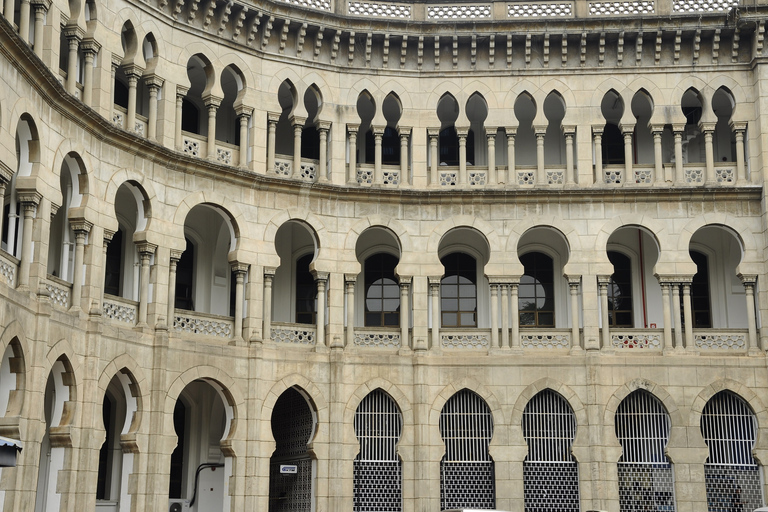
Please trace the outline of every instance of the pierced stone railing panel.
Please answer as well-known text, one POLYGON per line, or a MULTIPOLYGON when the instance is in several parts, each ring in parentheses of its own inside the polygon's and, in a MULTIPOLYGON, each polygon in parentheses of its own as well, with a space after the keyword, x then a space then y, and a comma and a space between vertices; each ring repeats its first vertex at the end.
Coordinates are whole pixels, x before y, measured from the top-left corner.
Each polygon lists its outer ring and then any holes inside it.
POLYGON ((704 180, 704 170, 700 168, 684 168, 684 182, 690 184, 702 184, 704 180))
POLYGON ((553 185, 560 185, 564 184, 565 180, 565 170, 551 170, 546 172, 547 180, 548 184, 553 185))
POLYGON ((469 186, 483 186, 487 184, 487 171, 469 171, 468 174, 469 186))
POLYGON ((722 350, 745 351, 748 347, 747 332, 743 331, 737 332, 706 332, 700 331, 694 333, 694 344, 698 349, 707 350, 722 350))
POLYGON ((302 180, 307 181, 315 181, 317 174, 318 164, 314 162, 306 161, 302 161, 301 163, 299 176, 302 180))
POLYGON ((231 149, 217 147, 216 149, 217 157, 217 161, 226 165, 231 165, 233 160, 233 153, 231 149))
POLYGON ((611 343, 614 348, 619 349, 662 349, 662 333, 646 332, 611 332, 611 343))
POLYGON ((6 281, 9 286, 14 287, 15 285, 16 276, 19 263, 17 259, 1 250, 0 252, 0 276, 6 281))
POLYGON ((546 333, 538 332, 527 333, 521 331, 520 338, 520 344, 525 349, 547 349, 570 348, 571 344, 570 339, 570 332, 564 332, 556 333, 550 332, 546 333))
POLYGON ((492 18, 492 12, 491 4, 452 4, 448 5, 427 5, 427 20, 460 20, 475 19, 492 18))
POLYGON ((715 171, 716 175, 716 181, 721 184, 726 183, 734 183, 736 180, 736 172, 735 168, 731 167, 716 167, 715 171))
POLYGON ((373 168, 364 168, 362 167, 357 169, 357 180, 358 184, 372 185, 373 181, 373 168))
POLYGON ((49 275, 46 280, 43 281, 43 286, 48 293, 52 304, 66 308, 70 307, 70 300, 72 284, 61 280, 49 275))
POLYGON ((401 344, 401 337, 399 332, 388 330, 384 331, 380 330, 361 330, 355 329, 354 346, 378 348, 398 348, 401 344))
POLYGON ((673 12, 678 13, 711 12, 725 12, 739 5, 739 1, 729 0, 675 0, 673 3, 673 12))
POLYGON ((535 182, 535 171, 517 171, 517 185, 533 185, 535 182))
POLYGON ((201 154, 201 142, 185 135, 182 140, 182 152, 191 156, 200 158, 201 154))
POLYGON ((617 185, 623 183, 623 175, 624 167, 620 168, 615 168, 603 169, 604 179, 605 184, 612 184, 617 185))
POLYGON ((142 117, 137 116, 134 125, 134 131, 138 136, 146 137, 148 132, 148 119, 141 116, 142 117))
POLYGON ((111 320, 132 324, 135 324, 138 314, 138 303, 118 297, 110 296, 105 296, 103 303, 103 316, 111 320))
POLYGON ((275 159, 275 166, 274 171, 277 175, 289 177, 292 173, 292 166, 293 164, 291 160, 281 159, 275 159))
POLYGON ((350 15, 371 17, 378 17, 404 19, 411 19, 411 6, 406 4, 367 2, 352 1, 348 3, 348 12, 350 15))
POLYGON ((444 348, 473 349, 471 348, 489 348, 490 344, 490 332, 486 331, 479 331, 475 329, 470 332, 441 332, 441 343, 444 348))
POLYGON ((547 2, 527 3, 515 3, 507 5, 507 9, 508 17, 513 18, 533 18, 556 17, 573 17, 573 4, 569 2, 568 3, 558 2, 547 2))
POLYGON ((440 186, 453 186, 457 185, 458 181, 458 173, 456 172, 444 171, 439 172, 440 186))
POLYGON ((208 315, 189 311, 177 310, 174 315, 173 328, 178 332, 200 335, 227 338, 231 338, 234 328, 234 319, 230 317, 225 317, 213 315, 208 315))
POLYGON ((634 177, 634 182, 638 184, 648 184, 652 183, 653 175, 653 170, 649 168, 644 169, 633 169, 634 177))
POLYGON ((285 3, 295 5, 306 8, 315 9, 325 11, 331 11, 331 4, 329 0, 279 0, 285 3))
POLYGON ((113 111, 112 119, 112 123, 117 126, 121 128, 125 127, 124 126, 125 118, 125 114, 121 112, 117 111, 113 111))
POLYGON ((386 185, 396 186, 400 184, 400 170, 383 170, 383 184, 386 185))
POLYGON ((278 327, 272 326, 270 334, 270 339, 276 343, 284 343, 302 345, 316 345, 316 331, 315 327, 311 325, 295 324, 287 324, 278 327))
POLYGON ((615 1, 611 2, 589 2, 589 15, 593 16, 637 15, 655 14, 655 8, 654 1, 615 1))

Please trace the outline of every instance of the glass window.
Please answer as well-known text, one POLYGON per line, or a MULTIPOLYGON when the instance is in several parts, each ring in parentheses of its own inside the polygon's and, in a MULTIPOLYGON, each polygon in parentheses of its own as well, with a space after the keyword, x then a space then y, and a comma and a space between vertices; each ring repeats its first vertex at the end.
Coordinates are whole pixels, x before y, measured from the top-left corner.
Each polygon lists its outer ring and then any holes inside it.
POLYGON ((629 257, 617 252, 609 251, 608 257, 614 268, 614 273, 612 274, 608 289, 608 301, 609 323, 610 327, 633 327, 632 286, 631 261, 629 257))
POLYGON ((441 325, 445 327, 477 327, 476 259, 464 253, 459 252, 446 255, 441 261, 446 271, 441 282, 441 325))
POLYGON ((309 324, 314 324, 316 321, 316 304, 317 286, 314 278, 310 272, 309 265, 314 257, 311 253, 297 259, 296 266, 296 323, 309 324))
POLYGON ((399 285, 394 274, 394 269, 398 262, 397 258, 389 254, 379 253, 368 258, 365 262, 364 284, 365 288, 365 326, 398 326, 400 302, 399 293, 399 285))
POLYGON ((555 323, 554 316, 554 281, 553 260, 545 254, 538 252, 532 252, 519 257, 524 267, 524 274, 521 278, 519 288, 519 299, 518 306, 521 326, 554 327, 555 323))

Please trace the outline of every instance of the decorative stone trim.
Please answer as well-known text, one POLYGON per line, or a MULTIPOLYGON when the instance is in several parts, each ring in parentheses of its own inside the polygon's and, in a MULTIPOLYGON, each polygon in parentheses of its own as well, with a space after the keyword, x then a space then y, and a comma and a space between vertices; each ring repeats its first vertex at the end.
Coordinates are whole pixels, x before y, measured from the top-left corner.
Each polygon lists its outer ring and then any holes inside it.
POLYGON ((533 334, 524 333, 520 335, 521 347, 528 349, 545 349, 568 348, 570 347, 570 335, 566 333, 558 334, 533 334))
POLYGON ((714 333, 694 333, 694 343, 697 348, 705 350, 735 350, 742 351, 747 349, 747 336, 743 333, 714 333))
POLYGON ((448 348, 485 348, 489 347, 489 336, 486 334, 464 334, 455 333, 451 334, 442 334, 441 336, 442 346, 448 348))
POLYGON ((206 316, 187 311, 177 311, 174 316, 173 327, 177 332, 181 332, 193 334, 210 336, 227 338, 231 337, 234 327, 234 323, 232 319, 221 317, 206 316))
POLYGON ((306 8, 315 9, 326 11, 331 11, 331 5, 329 0, 279 0, 285 3, 291 4, 306 8))
POLYGON ((589 2, 589 15, 594 16, 636 15, 655 14, 655 8, 654 1, 636 1, 595 2, 589 2))
POLYGON ((134 303, 124 302, 124 299, 110 298, 105 297, 103 304, 103 316, 109 319, 130 324, 135 324, 138 312, 138 305, 134 303))
POLYGON ((387 348, 400 347, 401 343, 400 338, 400 334, 396 332, 366 331, 357 331, 356 329, 354 341, 355 346, 378 348, 387 348))
POLYGON ((738 7, 739 3, 738 1, 730 0, 675 0, 673 4, 673 12, 678 13, 707 12, 723 12, 728 11, 732 8, 738 7))
POLYGON ((491 18, 492 14, 491 4, 477 4, 473 5, 440 5, 428 6, 427 11, 427 19, 432 20, 447 20, 491 18))
POLYGON ((406 19, 411 19, 411 6, 406 4, 384 3, 352 1, 348 3, 348 12, 350 15, 361 16, 380 17, 406 19))
POLYGON ((60 283, 54 282, 50 275, 49 278, 44 281, 44 289, 48 292, 52 304, 66 308, 68 308, 70 303, 71 283, 60 283))
POLYGON ((654 333, 611 333, 611 343, 614 348, 619 349, 661 349, 661 335, 654 333))
POLYGON ((316 341, 316 331, 313 327, 299 328, 277 328, 273 327, 270 334, 270 338, 273 342, 280 343, 286 343, 304 345, 315 345, 316 341))
POLYGON ((0 276, 6 280, 9 286, 15 286, 16 269, 18 268, 18 260, 7 254, 3 252, 0 252, 0 276))
POLYGON ((573 17, 573 4, 570 2, 564 3, 558 2, 548 3, 542 2, 540 3, 515 3, 507 5, 508 17, 515 18, 520 18, 565 17, 573 17))

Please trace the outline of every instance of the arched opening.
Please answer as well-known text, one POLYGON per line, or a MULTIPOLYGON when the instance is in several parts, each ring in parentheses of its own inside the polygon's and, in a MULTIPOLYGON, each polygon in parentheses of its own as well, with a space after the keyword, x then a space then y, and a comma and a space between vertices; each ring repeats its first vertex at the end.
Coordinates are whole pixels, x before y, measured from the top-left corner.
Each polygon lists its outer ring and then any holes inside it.
MULTIPOLYGON (((400 138, 398 132, 398 126, 402 113, 402 106, 399 99, 396 94, 392 92, 385 97, 382 106, 382 111, 387 123, 382 139, 382 165, 400 166, 401 152, 400 138)), ((399 177, 403 180, 407 177, 399 177)))
POLYGON ((712 98, 712 108, 717 120, 713 138, 714 162, 735 162, 736 158, 736 146, 735 134, 730 125, 735 107, 735 100, 729 90, 724 87, 720 87, 714 94, 712 98))
POLYGON ((546 98, 543 104, 544 114, 548 121, 544 142, 545 165, 550 166, 564 166, 566 162, 566 156, 565 135, 562 128, 562 124, 565 114, 565 103, 561 95, 557 91, 552 91, 546 98))
POLYGON ((18 167, 5 190, 2 229, 2 249, 9 254, 19 259, 22 257, 22 244, 23 228, 22 209, 16 191, 17 178, 21 176, 31 176, 33 165, 39 162, 40 142, 37 129, 33 119, 27 114, 22 114, 16 129, 15 146, 18 167))
POLYGON ((79 176, 82 171, 78 156, 71 153, 65 157, 60 170, 60 188, 62 201, 51 221, 48 250, 48 274, 71 283, 73 279, 74 267, 75 235, 70 225, 68 213, 70 209, 80 205, 82 196, 79 187, 79 176))
POLYGON ((360 118, 360 123, 358 133, 358 141, 364 141, 364 144, 358 144, 358 162, 364 164, 373 165, 375 156, 374 151, 374 138, 371 124, 376 112, 376 106, 373 98, 368 91, 364 91, 358 96, 357 105, 357 111, 360 118))
POLYGON ((317 430, 317 416, 311 401, 302 390, 292 387, 283 392, 277 400, 272 413, 271 425, 276 447, 270 459, 269 512, 290 512, 299 510, 308 511, 314 510, 316 465, 311 448, 311 444, 317 430))
POLYGON ((356 246, 356 255, 358 260, 362 265, 361 278, 356 279, 358 284, 356 294, 361 299, 357 301, 357 311, 362 312, 357 315, 356 322, 367 327, 382 327, 397 328, 400 324, 400 294, 399 281, 395 273, 395 269, 399 261, 400 255, 399 242, 393 233, 384 227, 372 227, 365 230, 358 239, 356 246))
POLYGON ((276 233, 275 245, 280 261, 280 265, 275 272, 273 288, 273 320, 277 322, 307 324, 314 324, 317 312, 317 287, 315 279, 311 272, 311 266, 317 254, 316 236, 309 226, 301 222, 295 221, 289 221, 282 225, 276 233))
MULTIPOLYGON (((23 352, 20 344, 17 338, 13 338, 6 348, 0 363, 0 411, 1 417, 7 418, 12 423, 15 421, 12 418, 20 416, 24 394, 26 374, 26 370, 23 352)), ((18 430, 18 418, 15 423, 18 430)))
POLYGON ((290 159, 294 152, 294 137, 293 128, 291 124, 291 118, 298 99, 298 94, 294 86, 290 80, 285 80, 280 85, 277 92, 277 98, 281 109, 281 113, 276 128, 275 136, 276 146, 275 145, 276 154, 281 155, 285 158, 290 159))
MULTIPOLYGON (((636 121, 633 137, 634 163, 645 165, 653 165, 655 160, 654 141, 650 125, 650 120, 653 113, 653 102, 651 97, 646 91, 641 89, 633 97, 631 103, 631 109, 636 121)), ((628 177, 638 181, 639 177, 628 177)), ((650 174, 647 179, 650 183, 650 174)))
POLYGON ((230 497, 225 491, 227 479, 231 476, 232 466, 232 458, 224 453, 221 448, 222 443, 230 434, 230 429, 234 422, 234 409, 222 387, 216 382, 198 379, 193 381, 184 388, 177 400, 173 415, 173 422, 178 442, 171 455, 169 494, 169 503, 187 504, 191 510, 205 511, 214 510, 229 510, 230 497))
POLYGON ((440 286, 440 300, 441 312, 440 325, 444 327, 487 327, 489 323, 489 288, 483 269, 490 256, 490 248, 484 236, 476 230, 469 228, 456 228, 443 235, 438 252, 444 271, 440 286))
POLYGON ((198 54, 191 57, 187 63, 187 76, 190 84, 190 88, 182 102, 182 131, 189 134, 202 135, 207 135, 208 131, 208 116, 200 113, 207 113, 207 108, 204 102, 203 93, 209 89, 209 85, 213 79, 213 70, 209 60, 202 55, 198 54))
POLYGON ((681 102, 681 109, 686 119, 686 123, 682 141, 684 163, 704 163, 706 159, 704 139, 703 135, 700 130, 699 123, 702 117, 702 112, 703 100, 699 92, 692 88, 684 92, 681 102))
POLYGON ((146 230, 147 218, 144 208, 148 203, 142 189, 136 184, 132 182, 125 182, 118 188, 115 198, 115 213, 118 223, 118 229, 107 247, 107 262, 105 272, 105 294, 128 299, 134 301, 138 300, 139 280, 139 255, 133 240, 134 232, 146 230))
POLYGON ((701 433, 708 448, 709 454, 704 466, 704 471, 707 500, 710 511, 754 510, 764 505, 761 469, 753 455, 758 429, 757 418, 747 402, 736 394, 728 390, 724 390, 713 396, 707 403, 702 412, 700 427, 701 433))
POLYGON ((353 468, 353 512, 376 512, 387 511, 398 512, 402 510, 402 463, 397 451, 397 444, 402 434, 403 422, 401 413, 394 399, 381 389, 376 389, 367 395, 357 407, 354 420, 354 430, 361 449, 354 460, 353 468))
POLYGON ((566 400, 559 394, 546 388, 537 394, 528 402, 523 413, 522 424, 523 435, 528 446, 528 451, 523 467, 525 511, 544 511, 551 510, 580 512, 578 465, 571 452, 577 426, 575 414, 566 400))
POLYGON ((622 454, 618 464, 619 504, 621 512, 633 512, 646 509, 657 510, 664 506, 668 510, 675 510, 675 501, 673 471, 672 465, 666 455, 666 447, 669 440, 671 425, 670 417, 663 405, 657 398, 647 391, 639 389, 630 394, 620 403, 615 415, 615 432, 622 449, 622 454))
MULTIPOLYGON (((518 124, 515 137, 515 167, 531 167, 537 165, 537 153, 536 146, 537 142, 533 127, 533 121, 537 112, 537 107, 531 95, 526 92, 519 95, 514 104, 514 111, 518 124)), ((513 182, 518 182, 518 176, 512 176, 513 182)))
POLYGON ((447 93, 439 99, 437 106, 437 116, 440 121, 440 129, 438 142, 439 166, 459 166, 459 142, 455 124, 459 114, 459 104, 451 94, 447 93))
POLYGON ((320 157, 320 133, 318 129, 318 118, 322 105, 322 97, 316 86, 313 85, 306 90, 304 97, 304 105, 307 112, 307 118, 302 132, 301 145, 301 154, 302 158, 318 161, 320 157))
POLYGON ((624 105, 622 97, 615 90, 610 90, 604 96, 601 103, 601 112, 606 122, 603 128, 602 143, 602 161, 604 165, 625 165, 624 137, 619 127, 624 111, 624 105))
POLYGON ((235 65, 229 65, 221 72, 221 86, 224 96, 217 110, 216 119, 216 140, 232 145, 232 149, 237 149, 240 144, 240 135, 239 122, 236 109, 242 102, 242 97, 244 94, 245 82, 241 72, 235 65))
POLYGON ((467 166, 477 165, 478 166, 488 166, 487 149, 487 141, 485 131, 484 122, 488 115, 488 106, 486 100, 481 94, 476 92, 470 96, 466 104, 466 111, 470 126, 466 141, 466 162, 467 166))
POLYGON ((489 453, 489 445, 493 435, 494 423, 490 409, 484 400, 474 392, 467 389, 463 389, 451 397, 441 410, 439 421, 439 430, 445 446, 445 452, 440 463, 440 509, 495 509, 495 479, 494 462, 489 453))

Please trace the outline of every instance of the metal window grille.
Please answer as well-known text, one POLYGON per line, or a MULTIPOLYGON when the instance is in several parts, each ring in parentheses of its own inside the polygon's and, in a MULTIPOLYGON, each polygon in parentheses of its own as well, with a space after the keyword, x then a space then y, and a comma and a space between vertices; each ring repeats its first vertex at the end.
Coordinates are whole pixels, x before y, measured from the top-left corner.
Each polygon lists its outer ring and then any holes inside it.
POLYGON ((307 450, 307 444, 315 431, 316 423, 315 418, 304 396, 297 389, 291 388, 283 393, 277 401, 274 408, 271 422, 273 434, 276 444, 276 449, 270 460, 270 487, 269 512, 308 512, 312 511, 314 472, 314 464, 307 450), (281 473, 280 465, 297 465, 297 473, 281 473))
POLYGON ((400 512, 402 508, 402 465, 397 452, 397 444, 402 433, 402 417, 398 407, 394 400, 382 390, 378 389, 370 393, 362 401, 355 412, 354 425, 355 433, 360 443, 360 451, 353 463, 354 483, 354 512, 400 512))
POLYGON ((760 468, 752 455, 757 433, 757 422, 754 414, 747 403, 740 397, 729 391, 722 391, 710 399, 703 411, 701 421, 701 430, 703 438, 709 449, 709 456, 705 465, 705 482, 709 512, 730 512, 734 510, 751 510, 763 506, 762 478, 760 468))
POLYGON ((580 511, 578 467, 570 452, 576 430, 576 418, 568 402, 559 394, 550 390, 544 390, 533 397, 524 410, 522 423, 523 433, 530 450, 523 466, 525 511, 580 511))
POLYGON ((668 414, 659 400, 647 391, 637 390, 625 398, 619 406, 615 416, 616 435, 623 449, 622 456, 618 464, 619 495, 621 512, 638 512, 646 510, 659 510, 672 511, 676 510, 672 467, 665 454, 665 448, 669 438, 671 422, 668 414))
POLYGON ((472 391, 464 389, 452 396, 444 406, 439 419, 439 429, 447 450, 441 461, 441 510, 466 508, 483 509, 495 509, 495 484, 494 465, 489 453, 489 446, 493 431, 493 420, 490 409, 482 398, 472 391))

